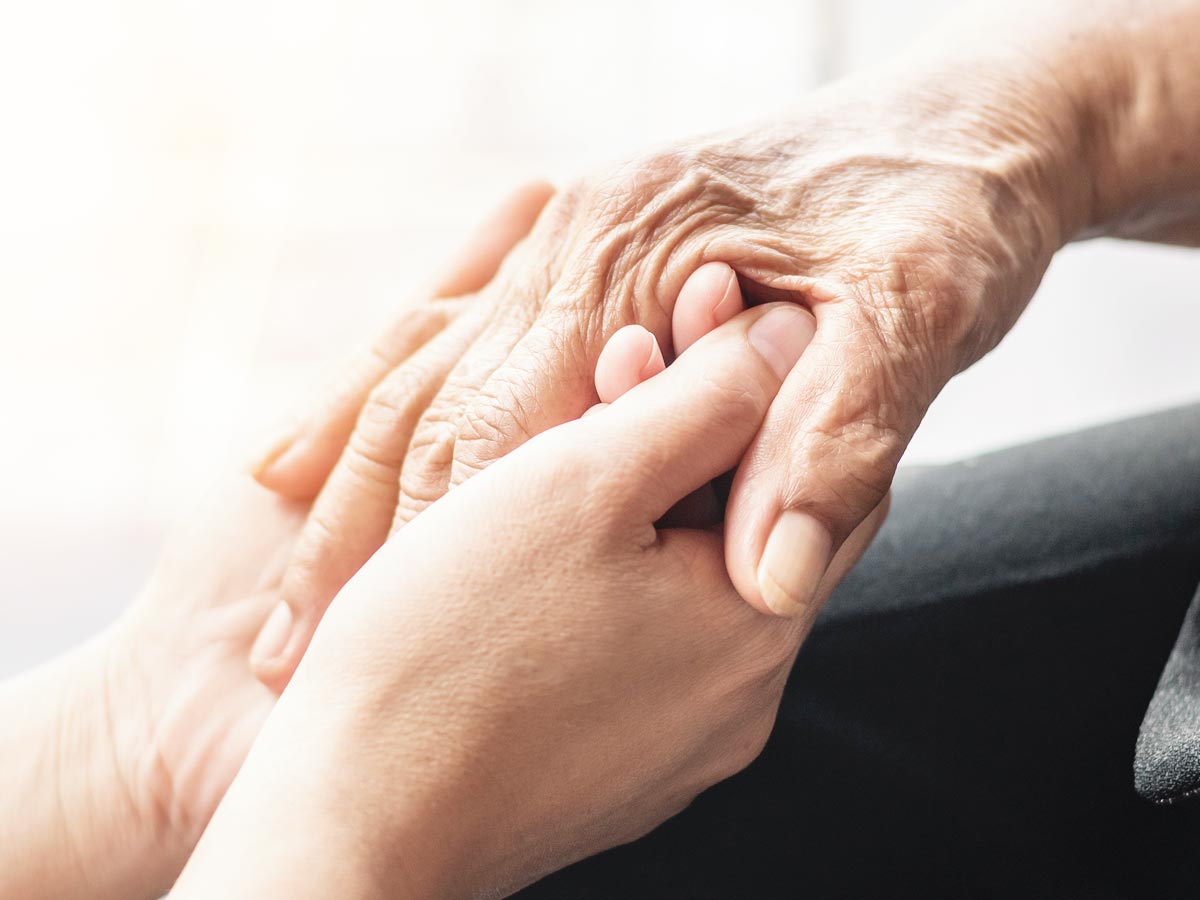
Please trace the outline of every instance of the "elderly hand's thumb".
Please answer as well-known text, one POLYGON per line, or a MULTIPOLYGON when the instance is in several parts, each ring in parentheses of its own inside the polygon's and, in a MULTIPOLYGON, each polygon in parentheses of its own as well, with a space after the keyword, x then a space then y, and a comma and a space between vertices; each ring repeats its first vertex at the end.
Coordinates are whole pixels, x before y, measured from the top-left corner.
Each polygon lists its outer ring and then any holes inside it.
POLYGON ((839 581, 863 553, 886 516, 886 497, 899 459, 932 398, 915 391, 907 395, 889 376, 877 349, 832 332, 822 335, 819 325, 816 339, 786 380, 740 467, 731 492, 726 518, 726 555, 731 578, 744 598, 760 610, 811 621, 839 581))

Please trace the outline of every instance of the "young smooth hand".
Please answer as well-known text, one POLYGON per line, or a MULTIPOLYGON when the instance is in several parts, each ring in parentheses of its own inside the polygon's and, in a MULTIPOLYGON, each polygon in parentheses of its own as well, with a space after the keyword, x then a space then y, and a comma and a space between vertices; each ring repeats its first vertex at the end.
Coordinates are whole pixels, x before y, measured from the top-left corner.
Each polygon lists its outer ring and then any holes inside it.
POLYGON ((433 290, 434 298, 412 308, 360 363, 322 410, 289 465, 302 499, 286 500, 260 487, 247 475, 235 475, 209 490, 205 502, 174 532, 145 590, 116 625, 69 654, 0 686, 0 714, 8 723, 0 739, 0 899, 86 897, 90 900, 157 898, 177 876, 276 701, 276 694, 259 683, 250 666, 251 648, 281 600, 284 577, 312 503, 302 497, 322 482, 348 437, 365 392, 417 343, 461 332, 475 300, 437 299, 477 289, 491 277, 508 249, 527 231, 551 191, 543 184, 519 189, 492 215, 433 290))
POLYGON ((773 304, 744 312, 700 340, 660 375, 650 334, 629 332, 598 374, 637 384, 605 407, 535 438, 438 502, 384 545, 332 603, 305 657, 178 885, 174 897, 328 896, 359 897, 451 898, 503 894, 583 856, 637 837, 686 806, 697 793, 750 763, 767 739, 791 662, 813 616, 785 619, 763 615, 744 602, 728 578, 720 529, 661 527, 663 516, 681 500, 737 464, 784 378, 814 333, 811 314, 791 304, 773 304))

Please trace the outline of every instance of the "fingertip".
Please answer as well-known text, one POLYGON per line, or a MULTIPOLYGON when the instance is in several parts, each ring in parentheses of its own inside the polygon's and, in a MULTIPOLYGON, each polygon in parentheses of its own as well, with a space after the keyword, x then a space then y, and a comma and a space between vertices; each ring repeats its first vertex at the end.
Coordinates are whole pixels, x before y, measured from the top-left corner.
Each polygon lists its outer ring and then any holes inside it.
POLYGON ((264 476, 269 478, 271 471, 280 458, 284 456, 297 440, 298 428, 293 426, 285 430, 279 429, 255 446, 249 454, 246 469, 253 478, 265 487, 270 487, 262 482, 264 476))
POLYGON ((711 262, 698 267, 685 282, 677 298, 672 317, 672 336, 674 353, 677 357, 703 336, 739 313, 745 306, 735 271, 727 263, 711 262))
POLYGON ((890 511, 892 493, 890 489, 881 501, 851 533, 836 552, 822 583, 820 594, 827 597, 849 573, 862 557, 876 537, 884 524, 890 511))
POLYGON ((665 362, 659 345, 653 334, 640 325, 628 325, 616 332, 605 345, 597 360, 595 375, 595 386, 601 403, 611 403, 637 385, 665 369, 665 362))
POLYGON ((664 371, 666 367, 665 360, 660 346, 652 333, 646 332, 650 340, 650 354, 638 373, 638 383, 645 381, 664 371))
POLYGON ((555 187, 549 180, 538 178, 526 182, 518 187, 514 195, 514 203, 520 205, 527 217, 536 217, 557 191, 555 187))
POLYGON ((472 293, 482 289, 495 275, 504 258, 533 227, 540 214, 555 192, 553 185, 543 180, 533 180, 522 184, 506 195, 502 202, 472 229, 463 246, 433 282, 433 296, 453 297, 472 293))
POLYGON ((296 630, 294 613, 287 601, 280 601, 272 611, 260 631, 250 651, 250 664, 252 672, 261 683, 279 694, 290 678, 293 667, 290 663, 289 647, 294 641, 296 630))
POLYGON ((287 499, 300 501, 313 500, 336 463, 336 453, 323 453, 317 441, 311 436, 291 432, 279 439, 250 466, 250 475, 263 487, 287 499))
POLYGON ((727 566, 736 588, 750 605, 761 612, 794 619, 802 623, 806 631, 836 587, 858 563, 881 529, 890 511, 891 495, 890 490, 840 544, 834 540, 829 528, 812 516, 799 510, 782 510, 769 525, 770 517, 752 517, 753 525, 740 516, 735 530, 726 528, 727 566))

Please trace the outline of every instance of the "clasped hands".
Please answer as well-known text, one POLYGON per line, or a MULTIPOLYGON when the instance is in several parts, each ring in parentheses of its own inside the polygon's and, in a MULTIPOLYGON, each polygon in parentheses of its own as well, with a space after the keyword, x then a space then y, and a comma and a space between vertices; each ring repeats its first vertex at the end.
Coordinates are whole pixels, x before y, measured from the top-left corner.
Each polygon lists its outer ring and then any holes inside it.
MULTIPOLYGON (((544 431, 414 517, 339 590, 312 642, 303 634, 302 661, 176 888, 180 896, 307 895, 318 884, 362 883, 364 896, 382 883, 391 896, 465 896, 516 889, 554 868, 638 836, 686 806, 698 792, 750 763, 769 734, 791 661, 812 621, 815 605, 793 618, 765 615, 741 599, 729 577, 713 480, 737 467, 782 383, 814 336, 814 317, 802 306, 781 302, 746 311, 734 271, 718 262, 700 267, 683 285, 673 311, 670 368, 655 335, 630 324, 609 337, 596 362, 585 415, 544 431)), ((296 647, 288 575, 282 581, 283 598, 256 642, 254 658, 272 682, 274 649, 296 647)), ((842 548, 833 578, 843 574, 882 522, 883 507, 842 548)), ((519 191, 502 214, 532 213, 541 187, 519 191)), ((359 429, 382 424, 378 387, 358 417, 359 429)), ((352 442, 334 473, 362 474, 352 442)), ((307 563, 303 531, 291 564, 307 563)), ((343 486, 331 476, 321 497, 343 486)), ((481 258, 475 246, 464 262, 481 258)))
MULTIPOLYGON (((257 820, 265 834, 295 833, 295 821, 327 823, 303 857, 379 884, 407 884, 413 896, 461 896, 512 889, 582 856, 638 836, 753 759, 767 738, 791 662, 816 612, 880 526, 892 475, 906 443, 941 384, 991 346, 1018 312, 1060 239, 1054 209, 1038 202, 996 224, 1013 201, 972 165, 956 161, 943 134, 934 157, 894 157, 832 130, 854 104, 836 96, 809 111, 809 123, 830 123, 830 142, 779 127, 660 153, 558 193, 538 184, 516 192, 439 284, 375 344, 332 397, 258 463, 257 481, 309 510, 250 656, 256 677, 283 696, 181 882, 210 886, 216 860, 237 860, 233 871, 266 873, 219 884, 224 896, 287 888, 302 896, 314 873, 288 883, 290 850, 277 859, 238 824, 257 820), (310 808, 297 813, 294 786, 320 771, 310 808), (722 524, 713 482, 734 471, 722 524), (364 783, 387 791, 388 802, 362 797, 364 783), (914 229, 913 209, 939 211, 914 229)), ((1010 177, 1013 192, 1038 195, 1020 167, 1010 177)), ((875 122, 895 112, 871 106, 856 117, 875 122)))
MULTIPOLYGON (((285 496, 315 503, 285 576, 282 600, 253 650, 256 674, 279 691, 286 684, 326 607, 351 574, 383 543, 431 503, 537 433, 580 416, 597 397, 607 401, 663 367, 660 338, 676 355, 743 308, 742 290, 733 269, 724 263, 700 264, 678 290, 678 302, 663 302, 668 324, 658 336, 642 327, 640 341, 627 334, 617 336, 622 353, 597 357, 589 346, 567 347, 547 333, 545 350, 526 349, 540 333, 536 322, 505 360, 502 333, 513 328, 486 292, 507 250, 520 241, 551 197, 548 185, 534 184, 520 189, 493 214, 433 292, 433 299, 414 308, 352 368, 326 402, 294 432, 276 444, 255 469, 259 482, 285 496), (577 353, 572 370, 547 375, 536 366, 564 365, 554 357, 577 353), (473 291, 475 296, 447 298, 441 295, 473 291), (599 363, 594 389, 590 370, 599 363)), ((777 543, 760 548, 761 564, 750 551, 754 535, 729 548, 729 571, 748 603, 759 609, 793 616, 815 611, 836 579, 824 578, 835 549, 829 526, 798 512, 780 522, 777 543)), ((698 521, 672 520, 711 526, 721 518, 710 488, 685 503, 698 521)), ((738 505, 739 485, 732 492, 742 531, 765 528, 758 497, 738 505)), ((638 323, 642 315, 630 308, 628 319, 638 323)), ((564 320, 560 324, 570 331, 582 325, 564 320)))
MULTIPOLYGON (((138 702, 109 739, 134 837, 155 871, 114 871, 93 898, 165 889, 185 863, 178 896, 325 896, 463 896, 507 891, 592 852, 638 836, 750 761, 766 740, 794 654, 818 609, 879 528, 894 467, 929 403, 950 377, 987 351, 1017 316, 1054 251, 1078 225, 1046 186, 1028 134, 948 115, 938 83, 911 86, 890 101, 845 87, 820 93, 801 117, 665 150, 555 193, 542 184, 519 190, 486 224, 445 276, 374 345, 335 393, 257 463, 254 476, 215 494, 171 545, 144 595, 101 647, 106 682, 138 702)), ((79 858, 106 841, 75 836, 79 858)))
POLYGON ((1186 140, 1195 119, 1194 12, 1185 4, 1151 4, 1127 30, 1130 3, 979 6, 898 58, 823 88, 772 121, 667 147, 555 192, 536 184, 514 194, 444 276, 383 335, 329 398, 242 476, 183 524, 136 604, 110 629, 73 653, 0 689, 9 817, 23 825, 0 840, 3 897, 156 898, 179 878, 177 897, 458 897, 502 894, 585 855, 639 835, 751 760, 766 739, 793 656, 820 606, 878 529, 897 462, 931 402, 950 378, 990 351, 1017 319, 1057 250, 1078 237, 1104 234, 1195 244, 1198 188, 1186 140))

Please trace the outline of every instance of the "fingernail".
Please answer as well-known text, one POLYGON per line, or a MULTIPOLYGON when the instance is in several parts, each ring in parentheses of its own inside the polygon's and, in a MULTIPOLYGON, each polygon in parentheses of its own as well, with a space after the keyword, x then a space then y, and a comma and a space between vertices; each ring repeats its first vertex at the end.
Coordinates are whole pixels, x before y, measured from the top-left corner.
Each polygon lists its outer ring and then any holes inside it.
POLYGON ((792 617, 802 616, 812 607, 818 587, 832 559, 833 541, 828 529, 811 516, 797 511, 784 511, 779 517, 769 536, 758 568, 757 579, 762 597, 769 609, 778 615, 792 617))
POLYGON ((724 294, 713 310, 713 318, 718 325, 723 324, 740 311, 742 306, 740 291, 736 290, 737 286, 737 279, 736 272, 731 268, 726 266, 724 294))
POLYGON ((782 306, 768 312, 752 325, 747 335, 749 342, 771 367, 780 380, 784 380, 811 340, 814 332, 813 318, 806 310, 795 306, 782 306))
POLYGON ((288 643, 293 626, 293 616, 290 606, 285 602, 280 602, 274 609, 261 630, 252 648, 250 656, 252 662, 259 663, 268 662, 281 655, 288 643))
POLYGON ((645 336, 648 338, 647 359, 638 372, 639 383, 662 372, 665 368, 665 361, 660 347, 657 340, 653 334, 647 331, 645 336))

